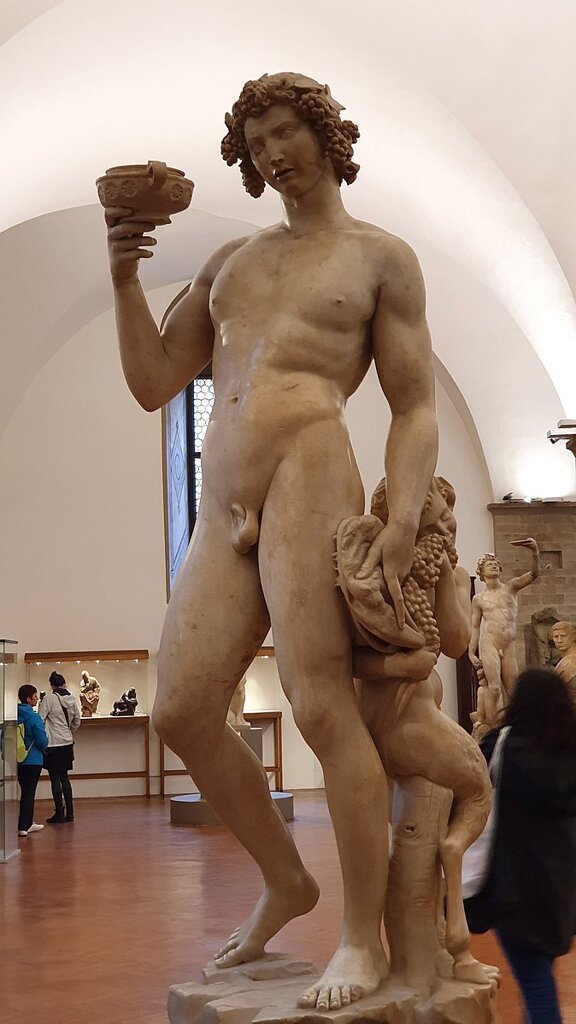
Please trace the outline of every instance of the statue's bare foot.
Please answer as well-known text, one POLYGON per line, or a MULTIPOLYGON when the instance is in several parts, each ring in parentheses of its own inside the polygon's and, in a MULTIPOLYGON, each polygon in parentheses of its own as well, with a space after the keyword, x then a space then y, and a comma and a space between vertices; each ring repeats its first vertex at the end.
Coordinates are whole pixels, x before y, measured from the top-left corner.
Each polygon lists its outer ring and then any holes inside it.
POLYGON ((289 921, 310 911, 316 905, 319 895, 319 889, 315 880, 307 871, 293 885, 280 891, 267 887, 257 902, 251 914, 242 925, 233 932, 227 942, 215 955, 214 959, 217 966, 221 968, 234 966, 257 958, 263 954, 267 942, 289 921))
POLYGON ((313 1008, 320 1010, 337 1010, 374 992, 388 973, 388 963, 382 949, 372 952, 365 948, 360 948, 348 945, 340 945, 319 981, 304 992, 297 1002, 300 1007, 313 1008))
POLYGON ((455 959, 453 969, 453 977, 457 980, 468 983, 483 984, 493 984, 498 988, 500 983, 500 970, 496 967, 478 962, 469 952, 463 956, 455 959))

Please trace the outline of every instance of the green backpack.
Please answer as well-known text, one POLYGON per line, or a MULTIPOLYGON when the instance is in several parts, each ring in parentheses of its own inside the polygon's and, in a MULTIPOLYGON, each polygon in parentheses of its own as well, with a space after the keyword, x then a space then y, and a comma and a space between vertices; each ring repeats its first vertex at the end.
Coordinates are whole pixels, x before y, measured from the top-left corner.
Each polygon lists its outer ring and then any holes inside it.
POLYGON ((25 728, 24 723, 17 724, 16 733, 16 758, 18 763, 22 763, 26 758, 33 744, 33 741, 28 749, 26 748, 25 739, 25 728))

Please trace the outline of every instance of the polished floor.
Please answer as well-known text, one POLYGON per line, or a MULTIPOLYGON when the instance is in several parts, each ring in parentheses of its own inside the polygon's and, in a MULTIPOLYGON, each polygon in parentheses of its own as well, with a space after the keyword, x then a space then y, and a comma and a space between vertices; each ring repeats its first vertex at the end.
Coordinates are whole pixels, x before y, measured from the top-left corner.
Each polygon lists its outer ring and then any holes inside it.
MULTIPOLYGON (((259 891, 258 875, 249 858, 223 828, 194 829, 170 826, 168 799, 78 800, 75 824, 49 827, 20 841, 21 856, 0 867, 3 919, 0 971, 0 1021, 4 1024, 166 1024, 165 1004, 169 984, 200 979, 200 969, 232 928, 245 916, 259 891)), ((334 841, 322 792, 296 793, 296 820, 291 826, 306 865, 320 881, 323 896, 312 914, 290 923, 270 947, 306 957, 321 965, 329 957, 337 938, 341 902, 338 866, 334 841)), ((503 1024, 520 1024, 522 1017, 516 989, 495 942, 489 936, 473 939, 476 956, 504 967, 498 1007, 503 1024)), ((557 963, 565 1024, 576 1024, 576 951, 557 963)), ((51 805, 37 802, 36 821, 44 821, 51 805)))

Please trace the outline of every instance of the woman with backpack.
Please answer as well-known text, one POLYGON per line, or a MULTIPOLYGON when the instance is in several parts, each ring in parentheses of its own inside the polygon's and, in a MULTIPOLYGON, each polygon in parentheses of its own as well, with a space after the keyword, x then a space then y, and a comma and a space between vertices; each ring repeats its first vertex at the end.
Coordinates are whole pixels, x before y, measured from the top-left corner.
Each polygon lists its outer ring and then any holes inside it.
POLYGON ((18 693, 18 726, 24 726, 24 744, 27 754, 17 765, 17 776, 21 792, 18 823, 18 837, 25 837, 34 832, 42 830, 44 826, 33 822, 36 789, 43 765, 43 753, 48 745, 48 739, 42 718, 35 711, 39 698, 36 688, 30 684, 20 686, 18 693))
POLYGON ((74 750, 73 734, 81 724, 80 710, 75 699, 66 687, 66 681, 62 675, 54 671, 49 678, 52 693, 46 693, 40 703, 39 712, 45 725, 49 742, 44 757, 44 764, 49 773, 55 808, 54 814, 45 820, 50 824, 58 824, 74 821, 73 795, 68 773, 73 768, 74 750))

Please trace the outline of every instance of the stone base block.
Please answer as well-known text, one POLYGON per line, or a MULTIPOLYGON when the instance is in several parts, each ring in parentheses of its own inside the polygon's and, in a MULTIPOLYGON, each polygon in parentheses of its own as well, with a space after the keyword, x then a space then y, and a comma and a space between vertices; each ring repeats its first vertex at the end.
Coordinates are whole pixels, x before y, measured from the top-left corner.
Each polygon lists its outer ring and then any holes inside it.
MULTIPOLYGON (((214 825, 223 825, 222 821, 209 804, 203 798, 200 794, 187 794, 172 797, 170 801, 170 820, 172 824, 191 826, 214 825)), ((285 792, 271 792, 271 796, 276 806, 286 821, 292 821, 294 817, 293 794, 285 792)))
POLYGON ((242 739, 246 742, 259 759, 261 762, 263 759, 263 729, 258 727, 254 728, 248 725, 248 726, 237 730, 242 739))
POLYGON ((338 1011, 322 1011, 298 1008, 297 1001, 301 993, 320 975, 311 963, 280 954, 267 954, 260 959, 233 968, 219 969, 211 962, 204 970, 204 984, 188 983, 171 986, 168 1001, 169 1024, 333 1024, 367 1024, 372 1021, 381 1024, 496 1024, 495 984, 476 985, 450 980, 439 980, 439 987, 433 995, 423 999, 413 990, 389 978, 374 994, 338 1011))

